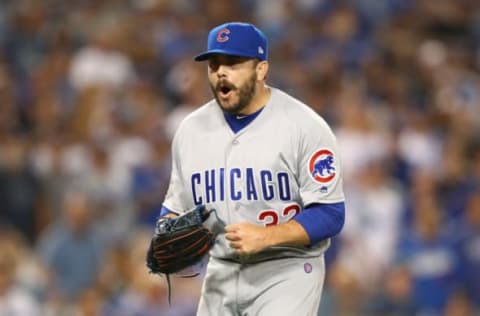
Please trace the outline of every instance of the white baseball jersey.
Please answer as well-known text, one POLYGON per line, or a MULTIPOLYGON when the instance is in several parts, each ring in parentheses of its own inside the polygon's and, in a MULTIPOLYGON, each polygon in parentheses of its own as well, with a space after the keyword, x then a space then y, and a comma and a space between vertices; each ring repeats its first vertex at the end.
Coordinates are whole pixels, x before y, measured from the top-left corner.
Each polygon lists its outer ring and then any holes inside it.
MULTIPOLYGON (((313 203, 335 203, 344 201, 340 161, 335 137, 326 122, 308 106, 278 89, 271 88, 271 97, 260 114, 248 125, 235 134, 226 121, 222 111, 214 99, 187 116, 180 125, 175 135, 172 145, 172 171, 169 189, 163 205, 176 213, 181 213, 199 204, 205 204, 209 208, 215 208, 220 218, 228 224, 246 221, 260 225, 271 225, 283 223, 291 219, 306 206, 313 203)), ((261 256, 277 257, 287 256, 307 257, 321 255, 329 245, 328 239, 312 247, 275 247, 255 256, 258 260, 261 256)), ((211 252, 212 256, 219 258, 236 258, 233 250, 221 234, 211 252)))

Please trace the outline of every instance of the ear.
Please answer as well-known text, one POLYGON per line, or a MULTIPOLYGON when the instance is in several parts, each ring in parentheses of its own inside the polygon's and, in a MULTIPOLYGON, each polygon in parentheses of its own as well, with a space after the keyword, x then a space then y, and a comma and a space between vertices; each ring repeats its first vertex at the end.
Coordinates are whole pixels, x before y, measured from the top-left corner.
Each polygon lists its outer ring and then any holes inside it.
POLYGON ((269 65, 268 61, 261 61, 256 65, 257 75, 257 79, 258 81, 262 81, 266 79, 269 67, 269 65))

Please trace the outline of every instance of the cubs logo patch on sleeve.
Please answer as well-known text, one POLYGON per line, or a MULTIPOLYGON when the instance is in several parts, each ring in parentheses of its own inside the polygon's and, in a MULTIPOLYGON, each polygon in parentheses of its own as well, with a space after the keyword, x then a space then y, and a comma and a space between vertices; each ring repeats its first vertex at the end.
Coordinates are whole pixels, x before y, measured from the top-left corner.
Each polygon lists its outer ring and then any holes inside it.
POLYGON ((335 178, 336 174, 335 156, 331 150, 327 149, 321 149, 313 153, 308 163, 308 170, 310 175, 313 180, 319 183, 325 184, 331 181, 335 178))

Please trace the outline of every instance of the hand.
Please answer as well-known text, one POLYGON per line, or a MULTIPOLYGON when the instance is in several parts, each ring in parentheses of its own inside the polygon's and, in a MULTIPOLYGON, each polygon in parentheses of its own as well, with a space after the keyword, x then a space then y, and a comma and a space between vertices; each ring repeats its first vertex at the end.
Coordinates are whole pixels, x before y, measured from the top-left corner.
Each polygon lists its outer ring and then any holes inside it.
POLYGON ((240 255, 246 255, 256 253, 268 247, 269 235, 269 230, 265 227, 256 225, 251 223, 244 222, 242 223, 232 224, 225 227, 226 232, 225 237, 229 242, 230 247, 236 250, 236 253, 240 255))

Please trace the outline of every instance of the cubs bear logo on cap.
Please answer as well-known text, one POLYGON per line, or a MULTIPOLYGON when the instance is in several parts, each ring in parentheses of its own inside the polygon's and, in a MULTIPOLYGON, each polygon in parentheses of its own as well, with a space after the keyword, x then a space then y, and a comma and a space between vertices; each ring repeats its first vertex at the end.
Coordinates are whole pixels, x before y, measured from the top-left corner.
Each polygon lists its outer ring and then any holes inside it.
POLYGON ((206 51, 198 55, 193 59, 196 61, 203 61, 208 59, 213 54, 223 54, 242 57, 252 58, 256 58, 260 60, 266 60, 268 56, 268 44, 264 33, 252 24, 240 22, 232 22, 220 25, 214 28, 209 32, 208 41, 208 46, 206 51))

